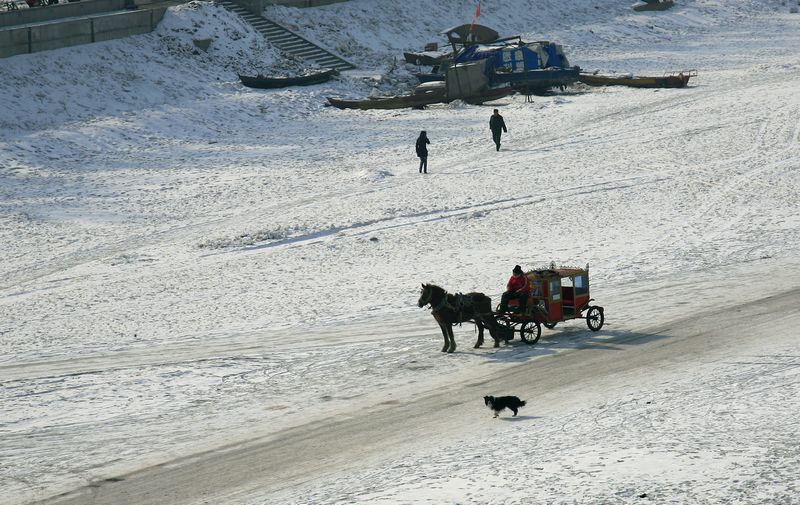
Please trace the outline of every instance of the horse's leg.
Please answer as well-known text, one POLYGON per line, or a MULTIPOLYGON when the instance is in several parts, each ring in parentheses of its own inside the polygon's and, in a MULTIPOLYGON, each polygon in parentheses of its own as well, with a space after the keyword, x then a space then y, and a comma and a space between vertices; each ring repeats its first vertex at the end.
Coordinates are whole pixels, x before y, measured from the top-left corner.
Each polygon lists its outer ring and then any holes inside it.
POLYGON ((478 330, 478 338, 473 348, 478 348, 482 346, 484 342, 484 326, 479 318, 475 318, 475 324, 478 330))
POLYGON ((456 344, 452 327, 452 325, 448 325, 448 331, 450 343, 449 342, 449 347, 447 351, 449 353, 453 353, 456 349, 456 344))
POLYGON ((499 335, 499 329, 497 325, 496 321, 491 313, 488 315, 482 315, 481 320, 482 324, 488 328, 490 335, 493 339, 494 343, 493 347, 495 348, 499 347, 500 338, 499 335))
POLYGON ((440 328, 442 332, 444 340, 444 344, 442 350, 441 348, 441 352, 448 352, 449 346, 449 338, 448 331, 450 327, 449 324, 447 324, 440 322, 440 328))

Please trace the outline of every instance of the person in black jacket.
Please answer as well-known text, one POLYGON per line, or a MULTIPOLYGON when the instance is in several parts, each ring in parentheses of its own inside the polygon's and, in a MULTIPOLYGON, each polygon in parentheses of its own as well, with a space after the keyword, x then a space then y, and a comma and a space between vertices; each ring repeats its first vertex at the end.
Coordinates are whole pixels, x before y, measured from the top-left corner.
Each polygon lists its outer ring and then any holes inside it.
POLYGON ((419 170, 420 173, 427 173, 427 159, 428 155, 427 144, 430 144, 430 141, 427 137, 427 133, 423 130, 420 134, 416 141, 416 151, 417 155, 420 159, 420 163, 419 170))
POLYGON ((504 121, 503 117, 499 113, 498 109, 494 109, 493 114, 490 119, 489 126, 492 133, 493 140, 496 145, 496 150, 499 151, 500 147, 500 143, 502 132, 507 132, 507 128, 504 121))

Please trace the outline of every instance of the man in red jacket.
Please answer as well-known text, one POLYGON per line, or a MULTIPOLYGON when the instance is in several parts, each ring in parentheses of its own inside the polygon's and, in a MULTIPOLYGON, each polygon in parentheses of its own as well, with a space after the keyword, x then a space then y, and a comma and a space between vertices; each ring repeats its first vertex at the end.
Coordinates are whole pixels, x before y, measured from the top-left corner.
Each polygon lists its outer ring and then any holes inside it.
POLYGON ((508 312, 508 301, 512 299, 519 299, 519 311, 523 312, 527 302, 531 287, 527 277, 523 272, 520 266, 516 265, 512 271, 513 275, 509 280, 507 284, 507 290, 503 293, 499 310, 501 313, 508 312))

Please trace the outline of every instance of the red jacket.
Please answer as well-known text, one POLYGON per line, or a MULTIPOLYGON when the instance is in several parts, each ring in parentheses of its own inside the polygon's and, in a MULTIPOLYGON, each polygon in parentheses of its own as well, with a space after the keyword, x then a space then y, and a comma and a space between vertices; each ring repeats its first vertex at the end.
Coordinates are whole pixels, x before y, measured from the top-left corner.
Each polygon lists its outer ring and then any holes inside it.
POLYGON ((531 289, 530 283, 526 275, 524 273, 518 276, 512 276, 509 280, 507 284, 507 291, 514 292, 525 293, 529 293, 531 289))

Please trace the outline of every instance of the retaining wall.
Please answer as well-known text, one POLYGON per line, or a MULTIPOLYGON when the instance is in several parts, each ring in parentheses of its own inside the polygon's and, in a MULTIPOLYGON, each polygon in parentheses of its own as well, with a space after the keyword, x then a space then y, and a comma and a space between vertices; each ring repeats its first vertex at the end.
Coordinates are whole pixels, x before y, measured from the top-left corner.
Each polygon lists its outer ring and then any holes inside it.
POLYGON ((69 20, 62 20, 14 28, 0 29, 0 57, 7 57, 15 55, 121 38, 151 32, 163 18, 166 8, 115 12, 69 20))
POLYGON ((286 6, 303 8, 320 6, 348 1, 349 0, 232 0, 236 3, 247 9, 251 12, 259 16, 267 5, 274 4, 286 5, 286 6))
POLYGON ((0 28, 5 27, 45 22, 64 18, 85 16, 119 10, 123 10, 125 6, 125 0, 88 0, 64 4, 57 4, 44 7, 37 7, 12 11, 0 12, 0 28))
MULTIPOLYGON (((163 17, 166 7, 159 7, 160 0, 135 0, 136 5, 144 8, 137 10, 125 10, 125 6, 130 4, 132 0, 85 0, 77 2, 5 12, 0 12, 0 58, 46 50, 120 38, 146 33, 153 31, 163 17), (147 4, 157 4, 148 9, 147 4)), ((259 16, 267 4, 279 4, 296 7, 312 7, 342 2, 348 0, 234 0, 259 16)))

